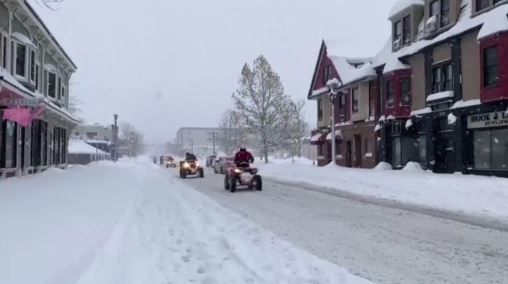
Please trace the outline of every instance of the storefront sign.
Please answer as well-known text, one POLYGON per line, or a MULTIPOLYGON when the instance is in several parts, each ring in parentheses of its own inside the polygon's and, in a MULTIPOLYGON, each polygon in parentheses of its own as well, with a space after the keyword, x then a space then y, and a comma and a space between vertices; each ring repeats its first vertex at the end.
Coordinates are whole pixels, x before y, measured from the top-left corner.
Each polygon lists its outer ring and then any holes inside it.
POLYGON ((22 106, 25 107, 35 107, 40 103, 40 99, 32 98, 34 99, 18 98, 3 98, 1 99, 0 100, 0 105, 2 105, 12 107, 22 106))
POLYGON ((468 128, 472 129, 483 128, 495 127, 508 126, 508 112, 503 111, 501 112, 494 112, 490 113, 478 114, 468 116, 468 128))

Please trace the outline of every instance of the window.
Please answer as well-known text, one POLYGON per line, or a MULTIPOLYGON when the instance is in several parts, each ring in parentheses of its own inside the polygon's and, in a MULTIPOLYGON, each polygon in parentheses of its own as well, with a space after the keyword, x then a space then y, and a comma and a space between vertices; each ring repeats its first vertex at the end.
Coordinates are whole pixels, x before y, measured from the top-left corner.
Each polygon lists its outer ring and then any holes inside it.
POLYGON ((433 68, 432 73, 432 93, 437 93, 445 91, 449 91, 453 90, 453 68, 452 64, 443 64, 433 68))
POLYGON ((386 106, 387 108, 391 108, 394 106, 395 94, 395 90, 394 81, 392 80, 388 80, 386 86, 386 106))
POLYGON ((497 84, 499 79, 498 76, 498 51, 497 47, 491 47, 485 49, 483 54, 484 58, 484 64, 483 68, 484 76, 484 86, 489 87, 487 86, 492 86, 497 84))
POLYGON ((403 44, 406 45, 410 44, 411 40, 411 25, 410 16, 407 16, 403 18, 403 32, 402 36, 403 40, 403 44))
POLYGON ((10 121, 4 120, 1 125, 2 125, 2 132, 4 144, 4 150, 2 162, 2 165, 0 165, 0 168, 16 168, 17 164, 16 162, 17 152, 17 124, 10 121))
POLYGON ((441 17, 440 26, 442 27, 447 26, 450 22, 450 0, 441 0, 441 17))
POLYGON ((373 139, 365 139, 367 140, 363 140, 365 141, 364 152, 367 154, 372 154, 374 151, 374 144, 373 139))
POLYGON ((322 99, 320 99, 317 101, 318 107, 318 120, 321 121, 322 121, 323 117, 323 112, 322 99))
POLYGON ((402 47, 403 39, 403 25, 402 21, 398 20, 400 21, 395 22, 393 30, 394 31, 393 40, 393 48, 396 50, 402 47))
POLYGON ((27 77, 26 69, 27 63, 27 47, 23 45, 19 44, 15 44, 16 48, 15 57, 15 74, 21 77, 27 77))
POLYGON ((491 0, 476 0, 476 11, 478 12, 483 10, 489 7, 490 1, 491 0))
POLYGON ((62 96, 61 95, 62 88, 62 84, 61 80, 62 81, 60 76, 58 76, 58 82, 57 91, 57 95, 58 101, 60 101, 62 96))
POLYGON ((339 97, 339 112, 343 113, 345 111, 346 101, 346 95, 342 94, 340 94, 339 97))
POLYGON ((441 9, 439 0, 435 0, 430 3, 430 17, 437 16, 439 15, 441 9))
POLYGON ((51 72, 47 72, 47 95, 52 98, 56 98, 57 84, 57 77, 55 73, 51 72))
POLYGON ((478 130, 474 131, 474 169, 497 169, 508 170, 508 129, 496 129, 492 130, 478 130))
POLYGON ((401 78, 400 85, 400 93, 401 99, 400 97, 400 102, 402 106, 406 106, 411 105, 411 93, 410 78, 406 78, 408 77, 404 78, 401 78))
POLYGON ((359 111, 359 88, 357 87, 352 89, 352 112, 354 113, 358 113, 359 111))
POLYGON ((0 67, 6 68, 7 62, 7 40, 6 36, 2 33, 0 31, 0 67))
POLYGON ((35 50, 30 50, 30 82, 34 85, 37 78, 36 74, 37 62, 37 58, 35 50))
POLYGON ((324 70, 323 82, 325 85, 328 81, 332 79, 332 67, 329 65, 327 65, 324 70))
POLYGON ((67 106, 66 98, 67 94, 67 87, 63 86, 61 88, 61 100, 63 105, 66 106, 67 106))

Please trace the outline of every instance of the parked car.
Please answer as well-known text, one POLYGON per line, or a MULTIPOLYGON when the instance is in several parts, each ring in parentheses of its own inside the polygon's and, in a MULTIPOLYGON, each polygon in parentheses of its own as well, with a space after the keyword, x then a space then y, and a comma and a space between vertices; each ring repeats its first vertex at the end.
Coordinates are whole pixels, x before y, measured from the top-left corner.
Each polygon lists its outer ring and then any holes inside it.
POLYGON ((208 157, 206 161, 206 167, 209 168, 213 167, 216 159, 217 157, 217 155, 212 155, 208 156, 208 157))
POLYGON ((214 162, 214 167, 213 165, 214 171, 214 173, 219 174, 224 174, 226 173, 228 168, 232 166, 234 166, 234 158, 232 157, 220 157, 219 159, 214 162))

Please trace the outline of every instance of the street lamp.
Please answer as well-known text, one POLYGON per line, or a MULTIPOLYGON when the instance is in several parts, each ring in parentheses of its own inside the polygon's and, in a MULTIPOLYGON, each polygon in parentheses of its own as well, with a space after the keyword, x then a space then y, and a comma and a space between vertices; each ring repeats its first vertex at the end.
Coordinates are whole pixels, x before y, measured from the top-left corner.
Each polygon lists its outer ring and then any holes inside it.
POLYGON ((335 99, 338 93, 339 93, 339 89, 341 85, 340 81, 336 78, 334 78, 328 81, 327 81, 326 85, 329 91, 330 100, 331 104, 331 111, 330 122, 332 149, 332 161, 335 165, 336 163, 336 142, 335 121, 335 99))
POLYGON ((114 114, 114 123, 112 127, 113 129, 113 144, 112 158, 115 163, 118 159, 118 127, 117 123, 118 119, 118 114, 114 114))

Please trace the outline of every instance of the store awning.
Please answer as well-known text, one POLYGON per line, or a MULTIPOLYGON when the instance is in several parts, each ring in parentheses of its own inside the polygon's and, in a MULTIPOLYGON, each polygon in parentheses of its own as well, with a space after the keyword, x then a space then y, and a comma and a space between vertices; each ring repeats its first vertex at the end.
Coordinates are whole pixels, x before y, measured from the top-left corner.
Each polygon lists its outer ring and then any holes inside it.
MULTIPOLYGON (((336 130, 335 136, 336 134, 336 140, 341 140, 343 136, 341 130, 336 130)), ((328 133, 327 137, 326 135, 326 140, 329 141, 331 141, 332 135, 332 133, 328 133)))
POLYGON ((317 134, 316 134, 311 137, 311 141, 310 141, 312 145, 319 145, 324 143, 324 134, 319 133, 317 134))

